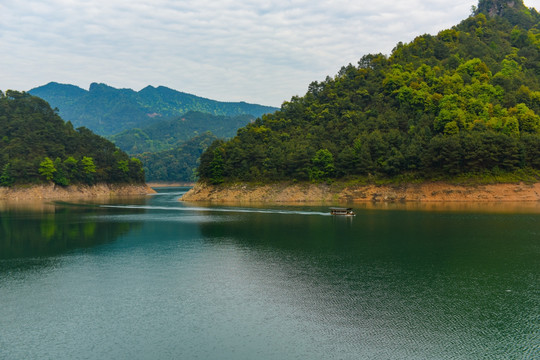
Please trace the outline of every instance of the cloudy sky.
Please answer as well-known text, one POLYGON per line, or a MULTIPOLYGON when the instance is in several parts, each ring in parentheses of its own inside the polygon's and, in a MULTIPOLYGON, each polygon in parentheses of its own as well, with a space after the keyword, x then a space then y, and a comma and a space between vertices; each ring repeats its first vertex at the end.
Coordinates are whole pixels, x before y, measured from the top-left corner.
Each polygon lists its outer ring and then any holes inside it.
MULTIPOLYGON (((408 42, 418 35, 426 33, 436 34, 466 18, 478 0, 377 0, 76 0, 0 0, 0 89, 28 90, 52 81, 77 85, 85 89, 93 82, 101 82, 115 87, 139 90, 147 85, 167 87, 220 101, 242 101, 277 106, 292 96, 305 94, 309 83, 336 74, 341 66, 357 62, 364 54, 381 52, 388 55, 398 41, 408 42)), ((540 0, 524 0, 527 6, 540 9, 540 0)))

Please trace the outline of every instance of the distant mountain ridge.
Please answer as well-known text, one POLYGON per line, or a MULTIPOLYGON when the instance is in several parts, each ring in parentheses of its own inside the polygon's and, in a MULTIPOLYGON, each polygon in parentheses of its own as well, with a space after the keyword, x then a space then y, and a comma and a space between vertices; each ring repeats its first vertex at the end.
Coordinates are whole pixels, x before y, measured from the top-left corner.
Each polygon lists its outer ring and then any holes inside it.
POLYGON ((69 121, 76 127, 84 126, 101 135, 109 135, 129 129, 147 126, 161 120, 182 115, 190 111, 197 111, 217 115, 233 116, 246 114, 258 117, 268 113, 272 113, 278 109, 273 107, 243 102, 221 102, 181 92, 162 86, 155 87, 148 86, 137 92, 131 89, 118 89, 104 84, 92 83, 88 91, 73 85, 51 82, 45 85, 29 90, 28 92, 45 100, 54 108, 58 108, 60 116, 67 121, 69 121))

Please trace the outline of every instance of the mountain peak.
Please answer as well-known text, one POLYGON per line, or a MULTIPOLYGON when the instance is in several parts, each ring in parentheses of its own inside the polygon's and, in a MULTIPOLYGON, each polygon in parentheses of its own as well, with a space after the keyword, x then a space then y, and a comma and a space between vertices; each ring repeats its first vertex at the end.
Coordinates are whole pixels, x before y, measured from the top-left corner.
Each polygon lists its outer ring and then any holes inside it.
POLYGON ((94 82, 90 84, 89 89, 90 92, 100 91, 111 90, 116 90, 116 89, 104 83, 100 83, 94 82))
POLYGON ((151 91, 155 89, 156 88, 151 85, 147 85, 146 87, 142 88, 139 92, 151 91))
POLYGON ((46 84, 32 89, 27 92, 32 93, 30 94, 37 96, 42 97, 43 94, 47 94, 53 92, 58 96, 63 97, 69 96, 76 97, 84 96, 87 91, 77 86, 68 84, 64 84, 56 82, 50 82, 46 84))

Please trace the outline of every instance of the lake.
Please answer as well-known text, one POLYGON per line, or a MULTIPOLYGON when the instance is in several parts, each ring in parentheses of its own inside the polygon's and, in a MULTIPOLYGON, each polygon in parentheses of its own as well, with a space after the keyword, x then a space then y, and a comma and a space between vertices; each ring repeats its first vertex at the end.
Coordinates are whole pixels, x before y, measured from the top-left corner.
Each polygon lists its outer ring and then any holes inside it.
POLYGON ((187 188, 167 188, 151 196, 104 201, 21 204, 0 203, 0 359, 539 359, 540 355, 540 204, 431 205, 369 204, 355 206, 356 217, 331 217, 326 206, 219 206, 188 204, 176 201, 187 188))

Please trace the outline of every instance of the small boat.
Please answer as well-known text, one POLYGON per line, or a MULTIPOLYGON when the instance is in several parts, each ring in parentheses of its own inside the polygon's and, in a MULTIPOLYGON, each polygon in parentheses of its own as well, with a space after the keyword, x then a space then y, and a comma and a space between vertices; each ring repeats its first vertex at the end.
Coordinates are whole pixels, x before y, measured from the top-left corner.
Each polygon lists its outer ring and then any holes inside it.
POLYGON ((353 208, 340 208, 334 207, 329 209, 332 216, 333 215, 350 216, 354 216, 356 215, 352 209, 353 208))

